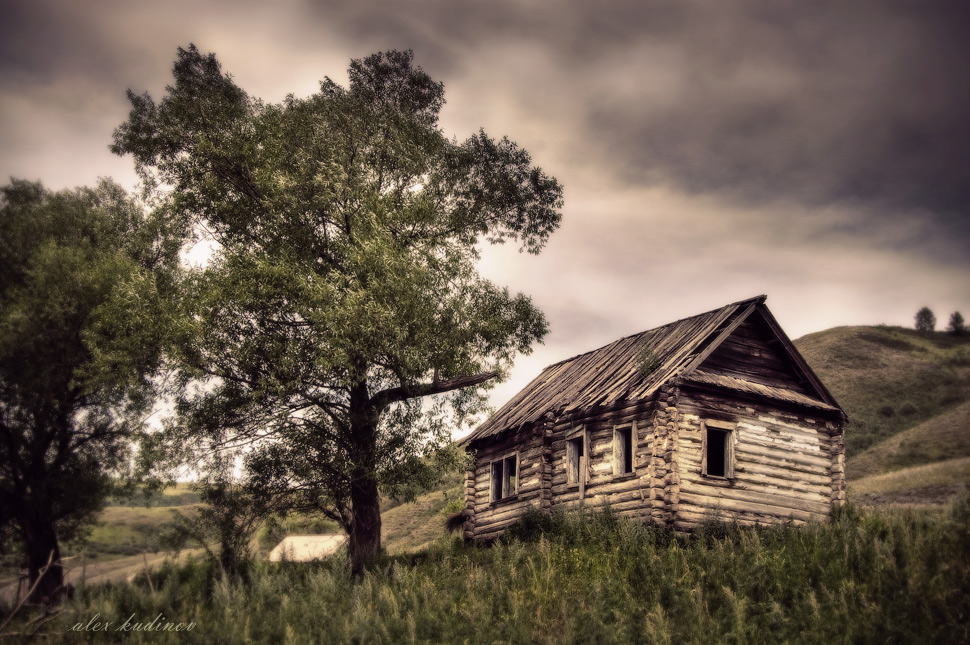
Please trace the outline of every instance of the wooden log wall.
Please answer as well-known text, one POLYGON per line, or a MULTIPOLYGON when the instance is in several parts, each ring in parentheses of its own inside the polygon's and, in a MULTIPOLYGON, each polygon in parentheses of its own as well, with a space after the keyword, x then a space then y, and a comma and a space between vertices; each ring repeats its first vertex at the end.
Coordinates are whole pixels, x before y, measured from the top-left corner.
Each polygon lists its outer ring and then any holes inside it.
POLYGON ((651 492, 649 514, 650 519, 656 523, 672 523, 678 508, 680 491, 679 463, 676 457, 677 453, 679 413, 677 407, 678 391, 676 387, 664 386, 659 393, 652 428, 651 472, 650 487, 651 492))
POLYGON ((842 424, 837 425, 831 422, 827 422, 827 427, 832 436, 830 450, 832 461, 830 472, 831 488, 831 501, 834 508, 845 504, 846 496, 846 487, 844 467, 844 435, 842 431, 842 424))
POLYGON ((833 506, 845 502, 844 457, 841 423, 833 416, 776 403, 742 401, 727 393, 686 385, 662 387, 654 400, 565 417, 545 416, 541 422, 479 448, 475 467, 466 474, 466 540, 494 540, 529 507, 548 511, 557 507, 566 509, 595 508, 608 504, 621 515, 671 525, 680 530, 691 530, 704 520, 715 516, 745 524, 762 524, 792 520, 798 523, 825 518, 833 506), (734 478, 728 479, 701 475, 702 425, 705 418, 736 423, 731 439, 734 443, 734 478), (519 452, 517 493, 510 498, 491 502, 491 462, 519 452), (637 439, 633 473, 614 473, 614 428, 635 423, 637 439), (567 482, 566 443, 581 428, 586 438, 585 455, 588 461, 585 486, 567 482))
POLYGON ((466 513, 470 514, 464 525, 466 539, 489 540, 498 537, 507 526, 514 523, 528 507, 541 508, 540 492, 544 481, 548 476, 543 465, 543 424, 535 428, 528 428, 508 435, 477 448, 474 470, 466 478, 466 513), (518 452, 518 465, 516 493, 510 497, 493 502, 491 498, 491 462, 518 452))
POLYGON ((466 471, 465 482, 465 520, 463 526, 463 536, 466 541, 474 540, 476 520, 475 516, 476 502, 476 467, 474 464, 466 471))
MULTIPOLYGON (((609 504, 622 515, 649 519, 652 500, 664 501, 664 491, 651 491, 655 470, 653 455, 655 440, 654 418, 655 401, 648 401, 583 415, 557 418, 548 413, 539 424, 483 446, 477 450, 475 467, 466 474, 466 518, 464 533, 466 539, 487 540, 496 538, 528 508, 533 507, 548 511, 557 505, 568 510, 582 506, 596 508, 609 504), (519 456, 519 477, 518 492, 513 498, 491 502, 491 462, 518 450, 519 456), (589 464, 585 486, 567 482, 566 457, 566 438, 582 427, 587 440, 585 451, 589 464), (635 424, 637 429, 632 473, 614 474, 614 427, 635 424)), ((665 431, 671 420, 668 415, 663 418, 665 431)), ((673 453, 662 455, 669 461, 673 453)), ((666 465, 664 473, 671 469, 666 465)))
POLYGON ((555 426, 554 416, 549 412, 544 417, 538 433, 541 440, 540 455, 541 462, 540 479, 540 493, 539 508, 548 513, 553 504, 553 492, 552 485, 554 473, 552 442, 555 426))
POLYGON ((582 507, 598 508, 608 504, 622 515, 648 519, 651 500, 658 496, 651 491, 654 469, 652 457, 654 442, 653 421, 655 401, 646 401, 608 409, 595 410, 586 414, 556 419, 550 433, 551 493, 551 508, 576 509, 582 507), (579 428, 585 429, 586 442, 585 455, 587 463, 585 486, 567 481, 566 439, 579 428), (614 469, 614 428, 635 425, 636 434, 632 473, 615 474, 614 469))
POLYGON ((770 523, 793 520, 797 523, 822 519, 828 515, 832 506, 844 499, 843 453, 841 427, 834 419, 777 404, 740 402, 717 392, 683 388, 678 399, 678 429, 676 459, 678 467, 678 496, 670 496, 676 505, 672 508, 673 526, 687 531, 708 517, 735 519, 744 524, 770 523), (731 439, 734 443, 734 479, 703 476, 701 470, 702 423, 705 418, 737 423, 731 439))

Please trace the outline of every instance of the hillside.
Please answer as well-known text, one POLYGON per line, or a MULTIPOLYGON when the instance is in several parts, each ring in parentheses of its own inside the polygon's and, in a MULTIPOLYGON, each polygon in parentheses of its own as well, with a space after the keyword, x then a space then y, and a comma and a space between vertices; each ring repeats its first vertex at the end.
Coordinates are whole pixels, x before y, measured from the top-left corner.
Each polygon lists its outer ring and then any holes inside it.
MULTIPOLYGON (((968 427, 954 428, 941 421, 935 424, 929 422, 940 415, 951 411, 970 400, 970 336, 957 337, 941 332, 924 333, 898 327, 840 327, 808 335, 795 341, 796 346, 849 415, 845 436, 848 477, 856 477, 851 468, 867 449, 901 432, 926 423, 930 424, 908 438, 912 447, 919 441, 944 445, 945 438, 955 434, 964 438, 958 445, 967 446, 968 427), (945 437, 936 437, 937 431, 945 431, 945 437)), ((868 466, 860 465, 859 475, 891 467, 929 462, 944 456, 955 457, 952 444, 936 452, 913 448, 899 463, 891 461, 876 465, 882 459, 872 456, 868 466)), ((887 448, 883 458, 894 453, 887 448)))
POLYGON ((849 459, 846 465, 852 480, 891 471, 963 457, 970 457, 970 401, 966 401, 904 431, 903 430, 849 459))
POLYGON ((959 457, 916 466, 869 475, 858 479, 850 480, 848 484, 848 498, 851 503, 867 506, 881 506, 903 504, 910 506, 938 506, 951 500, 964 488, 970 488, 970 457, 959 457))

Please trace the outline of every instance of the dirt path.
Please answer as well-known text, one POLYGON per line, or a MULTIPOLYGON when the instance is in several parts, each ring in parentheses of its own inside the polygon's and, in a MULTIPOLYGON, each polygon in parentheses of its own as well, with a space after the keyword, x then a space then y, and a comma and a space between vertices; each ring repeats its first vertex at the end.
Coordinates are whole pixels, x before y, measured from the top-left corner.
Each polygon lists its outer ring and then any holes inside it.
MULTIPOLYGON (((105 562, 79 564, 77 558, 71 558, 65 561, 65 581, 78 587, 101 583, 125 581, 144 571, 146 567, 146 558, 149 570, 157 569, 166 559, 174 557, 167 553, 131 556, 105 562)), ((0 603, 8 605, 15 601, 17 594, 18 580, 14 578, 2 578, 0 582, 0 603)), ((191 555, 203 554, 202 548, 183 551, 179 557, 180 563, 191 555)))

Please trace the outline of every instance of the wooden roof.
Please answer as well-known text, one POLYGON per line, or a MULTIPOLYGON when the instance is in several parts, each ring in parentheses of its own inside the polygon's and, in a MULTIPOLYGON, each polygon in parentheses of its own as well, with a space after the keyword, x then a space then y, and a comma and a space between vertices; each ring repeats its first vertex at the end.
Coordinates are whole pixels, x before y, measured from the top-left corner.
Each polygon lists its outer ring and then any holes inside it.
POLYGON ((766 296, 762 295, 620 339, 608 345, 549 366, 534 380, 460 443, 465 445, 539 421, 547 412, 559 415, 591 408, 648 399, 664 384, 676 378, 700 384, 718 387, 844 414, 780 328, 764 304, 766 296), (760 313, 797 373, 803 377, 813 396, 750 382, 740 379, 707 373, 696 368, 756 310, 760 313), (646 375, 641 368, 644 354, 651 351, 656 360, 656 368, 646 375))

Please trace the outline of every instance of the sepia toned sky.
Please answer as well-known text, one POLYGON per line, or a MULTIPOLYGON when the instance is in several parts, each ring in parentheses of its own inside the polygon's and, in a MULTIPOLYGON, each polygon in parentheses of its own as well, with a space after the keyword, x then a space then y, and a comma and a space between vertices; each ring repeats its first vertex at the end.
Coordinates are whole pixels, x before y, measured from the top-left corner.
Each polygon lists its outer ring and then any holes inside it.
POLYGON ((791 338, 838 325, 887 323, 910 326, 917 308, 931 306, 942 329, 954 309, 970 317, 970 7, 964 0, 871 0, 798 2, 789 0, 628 0, 594 3, 583 0, 448 0, 323 2, 310 0, 248 1, 0 0, 0 178, 40 179, 52 189, 92 184, 103 175, 135 188, 131 161, 108 153, 112 130, 127 117, 126 89, 162 97, 179 45, 214 53, 242 89, 269 102, 314 92, 325 75, 344 85, 349 61, 385 49, 413 49, 416 63, 446 87, 442 129, 461 140, 483 127, 492 137, 508 136, 532 153, 534 162, 566 186, 563 225, 538 258, 504 247, 485 249, 481 270, 498 283, 529 294, 548 317, 552 332, 534 354, 520 359, 509 383, 499 387, 493 399, 498 406, 546 365, 633 333, 761 293, 791 338))

